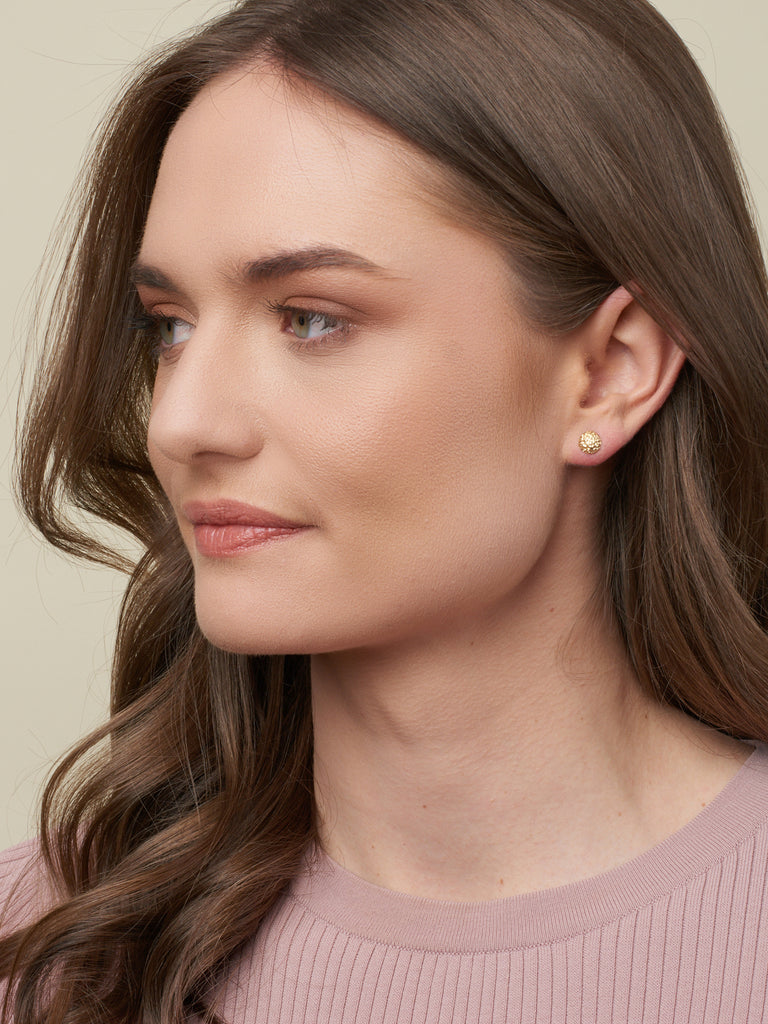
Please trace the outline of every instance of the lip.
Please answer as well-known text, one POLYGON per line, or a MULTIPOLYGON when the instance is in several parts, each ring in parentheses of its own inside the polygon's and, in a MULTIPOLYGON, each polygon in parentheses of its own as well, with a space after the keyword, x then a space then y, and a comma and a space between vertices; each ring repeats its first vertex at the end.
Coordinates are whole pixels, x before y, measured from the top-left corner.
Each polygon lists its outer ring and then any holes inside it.
POLYGON ((210 502, 191 502, 184 505, 182 511, 186 519, 192 523, 196 547, 201 555, 216 558, 227 557, 280 540, 285 540, 311 528, 310 524, 292 521, 268 511, 235 500, 223 499, 210 502))

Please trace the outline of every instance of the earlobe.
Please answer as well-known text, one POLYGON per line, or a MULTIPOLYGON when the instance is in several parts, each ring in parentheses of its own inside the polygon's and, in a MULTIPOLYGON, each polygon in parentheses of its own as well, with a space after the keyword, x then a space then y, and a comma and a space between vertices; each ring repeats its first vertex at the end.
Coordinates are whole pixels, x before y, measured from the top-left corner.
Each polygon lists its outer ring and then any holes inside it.
POLYGON ((685 355, 675 342, 626 289, 617 288, 572 336, 574 359, 578 366, 575 382, 571 435, 565 440, 564 459, 571 465, 592 466, 605 462, 626 444, 660 408, 670 393, 685 361, 685 355))

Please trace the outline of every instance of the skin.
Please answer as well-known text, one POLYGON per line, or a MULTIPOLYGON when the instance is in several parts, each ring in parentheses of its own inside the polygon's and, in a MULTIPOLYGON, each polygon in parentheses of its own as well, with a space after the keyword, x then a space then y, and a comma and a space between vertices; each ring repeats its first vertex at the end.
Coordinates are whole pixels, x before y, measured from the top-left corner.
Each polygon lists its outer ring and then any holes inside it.
POLYGON ((430 198, 440 171, 428 159, 362 116, 260 67, 218 79, 202 91, 174 128, 162 160, 140 254, 139 293, 149 314, 176 321, 161 333, 172 345, 160 354, 148 439, 153 467, 174 508, 194 565, 197 615, 212 642, 240 653, 311 653, 318 809, 323 845, 330 855, 367 880, 416 895, 478 900, 566 883, 608 869, 648 849, 694 816, 732 777, 748 750, 643 697, 609 617, 589 610, 601 578, 595 528, 611 457, 657 411, 673 385, 684 357, 624 290, 618 289, 582 327, 566 337, 549 338, 523 317, 510 260, 493 241, 456 222, 430 198), (306 526, 305 530, 223 559, 199 552, 186 503, 240 500, 306 526), (246 280, 242 271, 252 261, 320 246, 351 252, 380 268, 326 267, 246 280), (599 455, 582 454, 577 438, 589 428, 604 440, 599 455), (296 314, 270 308, 275 303, 316 314, 306 340, 296 314))

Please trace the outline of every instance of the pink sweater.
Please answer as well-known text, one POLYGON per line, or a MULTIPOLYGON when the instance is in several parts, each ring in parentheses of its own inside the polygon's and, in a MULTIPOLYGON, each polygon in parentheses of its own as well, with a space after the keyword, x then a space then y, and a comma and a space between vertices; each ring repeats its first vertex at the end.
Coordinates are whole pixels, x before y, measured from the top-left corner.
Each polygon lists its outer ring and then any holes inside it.
MULTIPOLYGON (((319 853, 312 867, 300 875, 251 943, 237 959, 217 1001, 224 1018, 234 1024, 516 1024, 766 1024, 768 1020, 768 749, 759 746, 727 788, 687 826, 642 856, 608 873, 560 888, 483 903, 452 903, 402 895, 364 882, 319 853)), ((29 863, 30 845, 7 852, 0 861, 0 898, 29 863)))

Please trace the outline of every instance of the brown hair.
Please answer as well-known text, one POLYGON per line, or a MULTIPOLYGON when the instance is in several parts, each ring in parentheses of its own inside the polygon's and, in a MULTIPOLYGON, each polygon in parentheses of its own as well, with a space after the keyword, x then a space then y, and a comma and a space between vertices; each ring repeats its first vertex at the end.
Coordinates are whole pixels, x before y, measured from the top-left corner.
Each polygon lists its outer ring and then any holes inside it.
POLYGON ((705 82, 682 42, 645 0, 246 0, 145 66, 107 119, 76 200, 78 216, 20 449, 20 493, 26 513, 51 542, 67 552, 115 564, 117 556, 66 517, 67 502, 129 531, 145 547, 124 599, 114 665, 111 720, 60 763, 43 796, 41 841, 45 860, 62 893, 60 903, 38 922, 0 942, 0 970, 12 978, 4 1012, 19 1023, 178 1022, 204 1002, 216 977, 284 891, 314 836, 308 671, 306 657, 264 658, 222 653, 203 639, 194 621, 191 567, 170 510, 148 462, 145 433, 153 370, 145 337, 130 325, 137 308, 128 282, 163 146, 179 114, 212 77, 260 57, 364 112, 436 158, 479 223, 505 246, 524 283, 530 317, 553 331, 578 326, 620 282, 685 349, 689 359, 668 402, 617 459, 603 517, 607 594, 638 675, 649 691, 731 735, 768 740, 766 553, 768 549, 768 291, 762 259, 731 146, 705 82))

